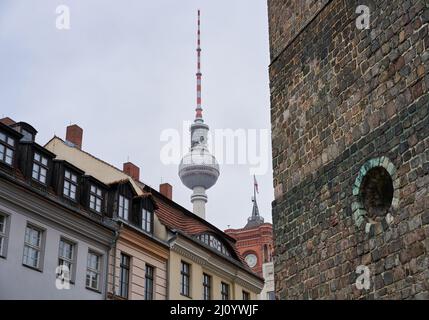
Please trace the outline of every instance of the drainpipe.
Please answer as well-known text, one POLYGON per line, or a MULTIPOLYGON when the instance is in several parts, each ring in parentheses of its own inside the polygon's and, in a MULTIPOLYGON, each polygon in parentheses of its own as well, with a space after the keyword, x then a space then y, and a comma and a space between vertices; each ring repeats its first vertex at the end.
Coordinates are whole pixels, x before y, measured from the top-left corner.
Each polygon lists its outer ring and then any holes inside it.
POLYGON ((166 292, 167 296, 167 300, 170 300, 170 272, 171 264, 170 266, 171 254, 171 249, 173 245, 172 242, 176 239, 177 235, 177 231, 176 230, 172 230, 170 231, 174 234, 173 235, 170 239, 167 239, 167 241, 169 245, 169 254, 167 264, 167 287, 166 292))
MULTIPOLYGON (((119 237, 120 233, 120 230, 122 226, 122 223, 120 223, 118 228, 115 232, 115 236, 112 242, 111 249, 113 248, 114 252, 113 253, 114 256, 113 261, 113 267, 112 278, 113 276, 112 283, 112 299, 115 299, 116 293, 116 286, 115 282, 116 274, 116 263, 117 253, 116 255, 117 249, 117 241, 119 237)), ((108 287, 108 281, 106 281, 106 299, 107 301, 108 287)))

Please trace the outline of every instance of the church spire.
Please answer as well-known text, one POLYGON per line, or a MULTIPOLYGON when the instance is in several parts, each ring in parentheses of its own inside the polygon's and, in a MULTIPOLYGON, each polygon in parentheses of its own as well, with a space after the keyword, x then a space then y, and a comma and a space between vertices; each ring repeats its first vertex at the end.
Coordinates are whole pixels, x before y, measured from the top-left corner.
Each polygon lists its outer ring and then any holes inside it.
POLYGON ((252 228, 264 223, 264 219, 259 215, 259 209, 257 203, 256 197, 256 193, 259 193, 258 189, 258 185, 255 175, 254 177, 254 194, 252 198, 253 205, 252 212, 251 216, 248 219, 248 221, 245 227, 246 228, 252 228))

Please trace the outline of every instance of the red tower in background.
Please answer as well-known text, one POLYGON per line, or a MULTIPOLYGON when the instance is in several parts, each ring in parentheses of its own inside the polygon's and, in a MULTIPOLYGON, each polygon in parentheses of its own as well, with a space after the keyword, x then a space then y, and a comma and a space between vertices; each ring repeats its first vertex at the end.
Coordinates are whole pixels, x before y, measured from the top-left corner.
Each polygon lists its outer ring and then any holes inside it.
POLYGON ((236 244, 237 248, 246 261, 249 266, 253 271, 263 277, 263 264, 272 262, 273 252, 273 238, 272 223, 265 223, 263 218, 260 216, 255 194, 258 192, 258 185, 256 179, 254 179, 254 195, 252 200, 253 204, 252 214, 248 219, 247 225, 240 229, 228 229, 224 231, 237 240, 236 244))

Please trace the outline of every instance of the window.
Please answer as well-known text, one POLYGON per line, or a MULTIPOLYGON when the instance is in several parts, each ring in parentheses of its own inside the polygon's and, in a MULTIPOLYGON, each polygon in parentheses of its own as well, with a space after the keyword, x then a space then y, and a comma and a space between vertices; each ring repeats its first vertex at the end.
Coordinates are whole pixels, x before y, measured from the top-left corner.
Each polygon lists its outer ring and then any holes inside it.
POLYGON ((275 300, 275 293, 274 291, 271 291, 267 292, 267 300, 275 300))
POLYGON ((99 213, 101 213, 101 207, 103 198, 102 194, 102 190, 94 185, 91 185, 90 190, 90 209, 91 209, 99 213))
POLYGON ((203 300, 211 300, 211 276, 207 275, 208 274, 203 273, 203 300))
POLYGON ((246 291, 243 290, 242 292, 243 300, 250 300, 250 293, 246 291))
POLYGON ((150 266, 151 265, 146 264, 145 281, 145 300, 153 300, 154 284, 154 267, 150 266))
POLYGON ((129 204, 129 199, 125 198, 124 196, 120 195, 119 198, 119 210, 118 215, 125 220, 128 220, 129 204))
POLYGON ((63 192, 64 196, 65 196, 73 200, 76 200, 77 181, 77 175, 73 174, 70 170, 65 170, 64 181, 64 188, 63 192))
POLYGON ((9 165, 12 165, 13 161, 13 157, 15 144, 15 140, 9 137, 5 134, 1 132, 0 133, 0 161, 9 165))
POLYGON ((22 128, 21 133, 23 136, 21 140, 22 141, 34 141, 33 136, 33 134, 24 129, 23 130, 22 128))
POLYGON ((8 217, 2 214, 0 214, 0 257, 5 257, 6 255, 7 236, 6 231, 7 233, 7 222, 8 217))
POLYGON ((121 253, 120 274, 120 296, 124 298, 128 298, 129 288, 129 284, 130 264, 130 258, 128 255, 122 254, 121 253))
MULTIPOLYGON (((68 268, 70 280, 72 280, 72 274, 73 276, 75 261, 74 263, 75 251, 75 245, 74 243, 64 239, 60 239, 59 248, 59 253, 58 264, 59 266, 63 266, 68 268)), ((61 277, 63 273, 59 273, 58 272, 57 277, 61 277)))
POLYGON ((229 300, 229 285, 223 282, 221 282, 221 296, 222 300, 229 300))
POLYGON ((46 183, 48 167, 48 158, 44 157, 38 153, 35 153, 34 156, 33 167, 32 178, 37 181, 44 184, 46 183))
POLYGON ((229 251, 223 243, 214 236, 210 234, 205 233, 198 236, 197 237, 198 239, 207 245, 222 253, 224 255, 230 257, 231 255, 229 252, 229 251))
POLYGON ((42 252, 42 241, 43 231, 37 228, 30 225, 27 225, 25 233, 24 246, 23 264, 30 267, 40 269, 42 252))
POLYGON ((86 287, 91 289, 98 290, 99 290, 100 287, 101 257, 99 254, 89 251, 88 253, 87 260, 87 266, 86 283, 86 287))
POLYGON ((152 212, 145 209, 142 209, 142 229, 150 233, 152 233, 152 226, 153 214, 152 212))
POLYGON ((181 264, 181 295, 183 295, 189 297, 190 295, 190 265, 187 263, 182 261, 181 264))

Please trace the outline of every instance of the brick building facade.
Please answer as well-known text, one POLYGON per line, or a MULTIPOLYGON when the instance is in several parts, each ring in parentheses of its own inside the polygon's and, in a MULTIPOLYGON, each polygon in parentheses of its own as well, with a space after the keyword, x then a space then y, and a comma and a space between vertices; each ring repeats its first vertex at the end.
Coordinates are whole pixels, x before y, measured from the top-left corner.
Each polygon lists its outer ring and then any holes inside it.
POLYGON ((273 204, 273 219, 275 243, 275 263, 276 293, 279 299, 409 299, 429 299, 429 136, 429 3, 424 0, 361 1, 343 0, 268 0, 271 60, 270 69, 272 135, 275 200, 273 204), (357 28, 356 19, 361 16, 357 11, 359 4, 369 7, 369 30, 357 28), (369 284, 369 289, 363 288, 356 284, 369 284))

